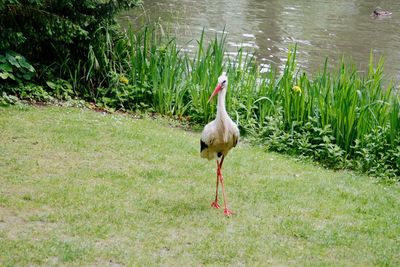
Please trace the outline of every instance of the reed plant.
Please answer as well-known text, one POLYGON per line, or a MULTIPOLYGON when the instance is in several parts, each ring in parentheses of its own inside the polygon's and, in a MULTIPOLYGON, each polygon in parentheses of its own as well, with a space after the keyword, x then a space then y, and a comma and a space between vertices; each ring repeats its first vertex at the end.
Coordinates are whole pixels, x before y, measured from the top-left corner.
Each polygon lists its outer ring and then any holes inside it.
POLYGON ((226 62, 224 61, 225 47, 225 42, 226 34, 219 38, 216 35, 213 41, 206 43, 204 29, 197 43, 198 45, 197 53, 191 57, 189 54, 185 56, 186 61, 184 74, 185 74, 183 78, 189 89, 190 97, 188 100, 190 103, 190 110, 189 110, 191 118, 196 122, 202 122, 209 121, 215 113, 215 105, 208 105, 208 100, 215 85, 215 82, 224 70, 226 66, 226 62))
MULTIPOLYGON (((230 81, 228 91, 227 108, 232 118, 238 122, 243 134, 265 144, 271 149, 314 158, 331 167, 340 168, 348 166, 368 172, 372 168, 365 168, 366 164, 362 162, 367 152, 375 158, 379 157, 379 151, 386 151, 394 159, 399 145, 400 121, 399 117, 400 103, 398 94, 393 83, 383 86, 383 59, 375 65, 371 52, 369 68, 365 74, 356 69, 353 64, 342 61, 336 71, 330 71, 326 60, 322 71, 309 78, 307 73, 298 70, 296 62, 296 46, 289 49, 286 64, 281 74, 274 67, 267 73, 261 72, 256 58, 240 49, 235 57, 228 57, 225 52, 226 35, 216 36, 210 40, 206 38, 204 30, 198 41, 198 48, 196 54, 188 54, 181 51, 175 40, 164 36, 160 24, 150 28, 146 27, 139 32, 129 34, 130 45, 129 63, 126 67, 131 83, 136 87, 147 91, 146 98, 139 99, 134 97, 135 101, 141 101, 152 110, 164 114, 188 118, 193 123, 206 123, 214 117, 215 107, 207 102, 219 74, 226 72, 230 81), (370 145, 372 132, 379 133, 375 146, 370 145)), ((397 159, 389 161, 370 173, 376 175, 382 171, 393 176, 399 176, 400 165, 397 159)))

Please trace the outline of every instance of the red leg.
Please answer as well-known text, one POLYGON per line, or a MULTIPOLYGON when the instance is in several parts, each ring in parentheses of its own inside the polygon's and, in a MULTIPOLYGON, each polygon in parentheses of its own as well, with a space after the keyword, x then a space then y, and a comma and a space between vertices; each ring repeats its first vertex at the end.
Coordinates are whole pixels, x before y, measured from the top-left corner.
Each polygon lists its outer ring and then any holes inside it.
POLYGON ((220 168, 220 164, 217 159, 216 161, 217 163, 217 174, 216 187, 216 191, 215 200, 216 201, 212 202, 211 206, 218 209, 219 208, 220 208, 219 204, 218 203, 218 188, 219 184, 220 168))
POLYGON ((224 188, 223 179, 222 173, 221 172, 220 179, 222 190, 224 201, 224 214, 227 216, 233 215, 234 213, 234 212, 228 209, 228 205, 226 196, 224 188))
POLYGON ((222 190, 224 201, 224 214, 227 216, 233 215, 234 213, 234 212, 228 209, 227 197, 226 196, 224 188, 222 172, 221 167, 222 169, 222 165, 224 158, 223 156, 222 158, 219 165, 219 177, 221 184, 222 190))

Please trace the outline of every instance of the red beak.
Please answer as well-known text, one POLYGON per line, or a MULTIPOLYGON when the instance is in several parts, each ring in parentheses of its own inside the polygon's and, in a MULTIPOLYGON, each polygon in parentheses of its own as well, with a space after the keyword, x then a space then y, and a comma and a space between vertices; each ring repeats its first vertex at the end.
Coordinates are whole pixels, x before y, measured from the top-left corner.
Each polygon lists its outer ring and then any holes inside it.
POLYGON ((209 103, 213 97, 222 89, 222 85, 220 84, 218 84, 214 90, 208 101, 209 103))

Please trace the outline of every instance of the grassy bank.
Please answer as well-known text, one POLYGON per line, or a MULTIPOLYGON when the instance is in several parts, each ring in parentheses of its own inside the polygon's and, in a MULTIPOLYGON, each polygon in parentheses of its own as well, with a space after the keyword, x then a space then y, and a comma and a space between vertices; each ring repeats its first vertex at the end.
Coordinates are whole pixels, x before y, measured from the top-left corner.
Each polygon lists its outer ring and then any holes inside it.
MULTIPOLYGON (((161 24, 153 27, 145 27, 140 31, 123 33, 116 39, 104 28, 106 39, 99 49, 88 54, 88 60, 71 69, 62 69, 61 72, 69 73, 69 80, 48 81, 45 86, 20 86, 15 90, 8 86, 3 87, 8 92, 23 98, 47 101, 52 97, 66 99, 77 97, 94 102, 101 108, 123 110, 144 110, 177 117, 193 124, 209 122, 215 112, 215 106, 206 102, 220 74, 225 70, 230 81, 227 98, 227 109, 233 119, 238 122, 242 135, 247 135, 270 150, 312 159, 334 169, 353 169, 379 178, 384 181, 398 181, 400 176, 400 94, 393 83, 384 84, 383 60, 375 62, 371 53, 369 69, 360 71, 353 64, 346 62, 331 70, 321 63, 321 71, 310 75, 298 69, 296 63, 296 46, 289 49, 286 66, 281 73, 273 68, 267 73, 261 73, 257 60, 240 50, 235 57, 225 57, 225 34, 208 41, 203 33, 199 38, 197 54, 189 55, 181 51, 175 40, 164 36, 161 24)), ((14 102, 6 93, 0 102, 14 102)))
POLYGON ((172 121, 151 118, 137 119, 127 115, 108 115, 80 109, 48 107, 14 107, 0 108, 0 266, 29 265, 216 265, 297 265, 396 266, 400 265, 399 248, 400 220, 398 209, 400 202, 400 189, 398 185, 377 184, 367 177, 344 171, 335 172, 311 165, 297 162, 293 159, 241 143, 225 161, 225 181, 232 208, 238 215, 226 219, 221 211, 210 208, 215 184, 215 164, 199 158, 199 134, 171 127, 172 121))

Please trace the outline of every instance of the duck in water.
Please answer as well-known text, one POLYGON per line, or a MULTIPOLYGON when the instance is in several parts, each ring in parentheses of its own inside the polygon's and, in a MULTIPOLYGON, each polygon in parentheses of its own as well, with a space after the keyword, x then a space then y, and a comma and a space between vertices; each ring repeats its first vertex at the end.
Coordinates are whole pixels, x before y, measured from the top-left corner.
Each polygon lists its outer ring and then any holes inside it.
POLYGON ((381 17, 388 16, 392 15, 392 13, 388 11, 383 10, 379 8, 376 8, 371 15, 375 17, 381 17))

